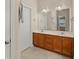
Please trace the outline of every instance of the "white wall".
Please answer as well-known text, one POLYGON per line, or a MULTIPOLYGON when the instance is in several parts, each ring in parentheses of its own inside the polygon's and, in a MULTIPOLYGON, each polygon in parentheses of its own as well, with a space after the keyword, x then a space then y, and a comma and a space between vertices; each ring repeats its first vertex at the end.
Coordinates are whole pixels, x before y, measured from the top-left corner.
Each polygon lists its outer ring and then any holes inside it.
MULTIPOLYGON (((20 43, 20 39, 19 41, 20 37, 20 29, 19 31, 20 27, 20 26, 18 18, 18 12, 20 0, 11 0, 11 40, 12 38, 11 47, 11 51, 12 49, 11 54, 11 59, 20 59, 21 58, 20 45, 19 46, 20 43)), ((36 0, 23 0, 25 4, 25 6, 31 8, 31 12, 32 16, 31 14, 31 19, 32 23, 31 21, 32 28, 32 32, 33 30, 37 30, 38 28, 38 27, 37 23, 38 25, 37 21, 38 23, 37 18, 37 7, 36 3, 37 5, 36 0)), ((32 40, 31 39, 31 41, 32 41, 32 40)))
POLYGON ((32 38, 31 25, 31 9, 29 8, 23 7, 23 9, 22 14, 23 12, 22 16, 23 24, 21 21, 20 26, 20 49, 21 53, 24 49, 30 48, 29 47, 33 46, 32 43, 32 38))
MULTIPOLYGON (((31 31, 37 30, 38 29, 38 25, 37 25, 38 23, 37 22, 39 21, 37 20, 37 3, 36 3, 36 0, 21 0, 21 2, 22 2, 23 6, 24 6, 31 9, 31 31)), ((21 43, 19 43, 19 47, 20 49, 19 49, 19 53, 20 53, 19 57, 21 58, 21 53, 22 53, 23 49, 27 48, 27 47, 30 47, 33 46, 32 42, 33 41, 31 37, 33 37, 31 36, 30 38, 29 37, 25 38, 26 40, 23 40, 22 39, 19 42, 21 42, 21 43), (28 43, 24 41, 28 41, 28 43), (29 38, 29 39, 28 38, 29 38), (22 43, 22 44, 21 44, 22 43)), ((21 27, 21 26, 20 26, 21 27)), ((31 33, 32 34, 32 33, 31 33)))
MULTIPOLYGON (((73 0, 38 0, 38 17, 39 15, 39 14, 43 8, 47 8, 48 7, 51 12, 51 16, 49 16, 53 18, 49 20, 51 20, 49 24, 52 25, 51 28, 52 30, 56 30, 57 23, 56 25, 57 22, 56 19, 56 8, 57 6, 62 4, 62 1, 64 5, 63 8, 70 8, 71 11, 70 16, 70 24, 71 22, 72 20, 71 19, 73 16, 73 0)), ((42 26, 42 25, 43 24, 39 25, 42 26)), ((70 26, 71 26, 72 25, 70 25, 70 26)), ((71 28, 70 29, 71 31, 71 28)))
POLYGON ((37 0, 22 0, 22 1, 25 5, 27 7, 31 8, 31 15, 32 13, 31 18, 32 24, 31 22, 32 27, 32 31, 37 30, 38 29, 38 25, 37 14, 37 0))
POLYGON ((11 0, 11 59, 19 59, 20 58, 19 55, 19 28, 18 15, 18 6, 19 2, 18 1, 20 0, 11 0))
MULTIPOLYGON (((37 23, 38 25, 37 21, 38 23, 37 16, 37 5, 36 0, 21 0, 21 1, 23 5, 24 6, 31 9, 31 31, 37 30, 38 28, 36 27, 38 27, 37 23)), ((29 47, 33 46, 32 41, 32 39, 30 39, 26 41, 30 41, 29 43, 21 42, 25 44, 23 44, 24 46, 22 47, 26 47, 27 44, 29 47), (31 42, 31 45, 30 43, 31 42)), ((32 36, 31 35, 31 37, 32 37, 32 36)))
POLYGON ((38 19, 37 18, 38 22, 39 26, 38 24, 39 28, 38 27, 39 30, 46 29, 47 29, 47 15, 43 14, 40 13, 38 19), (41 25, 41 26, 40 27, 40 25, 41 25))

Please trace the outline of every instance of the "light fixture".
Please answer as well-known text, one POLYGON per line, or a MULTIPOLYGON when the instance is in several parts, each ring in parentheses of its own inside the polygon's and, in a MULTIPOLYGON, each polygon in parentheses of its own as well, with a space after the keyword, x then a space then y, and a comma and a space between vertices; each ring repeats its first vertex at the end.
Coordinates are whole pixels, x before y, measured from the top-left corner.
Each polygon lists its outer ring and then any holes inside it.
POLYGON ((64 0, 61 0, 58 4, 56 8, 56 10, 61 10, 67 8, 67 7, 64 2, 64 0))
POLYGON ((46 9, 42 9, 42 13, 47 13, 48 11, 46 9))
POLYGON ((43 8, 41 12, 44 13, 48 13, 49 12, 49 8, 45 8, 44 10, 43 8))
POLYGON ((56 9, 57 10, 62 10, 62 7, 61 6, 57 6, 56 9))

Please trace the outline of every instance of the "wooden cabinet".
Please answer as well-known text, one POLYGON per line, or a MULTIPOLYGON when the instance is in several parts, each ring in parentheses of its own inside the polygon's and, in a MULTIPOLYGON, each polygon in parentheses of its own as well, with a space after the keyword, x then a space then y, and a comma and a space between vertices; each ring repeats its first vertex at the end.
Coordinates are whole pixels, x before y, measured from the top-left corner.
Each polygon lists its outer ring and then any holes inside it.
POLYGON ((65 37, 54 35, 50 35, 37 33, 33 33, 33 42, 34 46, 40 47, 48 50, 57 52, 68 56, 73 56, 73 45, 74 47, 73 42, 73 38, 65 37))
POLYGON ((71 38, 63 37, 63 45, 62 43, 63 47, 63 54, 70 56, 73 56, 73 38, 71 38))

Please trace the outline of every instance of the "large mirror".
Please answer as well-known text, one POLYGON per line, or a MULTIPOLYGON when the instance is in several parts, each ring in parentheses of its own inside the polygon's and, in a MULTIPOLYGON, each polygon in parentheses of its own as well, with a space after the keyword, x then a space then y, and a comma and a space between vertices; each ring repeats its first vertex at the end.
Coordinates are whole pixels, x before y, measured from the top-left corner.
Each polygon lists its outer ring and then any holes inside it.
POLYGON ((64 9, 62 10, 58 11, 60 10, 56 11, 57 15, 56 13, 57 19, 57 30, 62 31, 69 31, 69 24, 70 26, 69 21, 70 23, 69 18, 69 9, 64 9))
POLYGON ((38 6, 37 10, 38 14, 38 21, 39 19, 38 24, 39 30, 44 30, 57 31, 66 31, 73 32, 73 23, 74 25, 73 16, 74 18, 73 13, 73 0, 38 0, 37 3, 38 1, 38 6))

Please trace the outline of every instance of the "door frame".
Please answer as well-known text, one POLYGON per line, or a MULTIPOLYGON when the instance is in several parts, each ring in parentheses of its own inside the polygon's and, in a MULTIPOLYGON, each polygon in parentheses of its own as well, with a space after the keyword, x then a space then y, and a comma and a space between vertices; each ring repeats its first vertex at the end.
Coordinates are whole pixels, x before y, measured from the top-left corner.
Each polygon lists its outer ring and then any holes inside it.
POLYGON ((5 22, 5 27, 6 25, 5 29, 6 33, 5 31, 5 54, 6 59, 7 59, 8 56, 8 58, 11 59, 11 0, 6 0, 8 1, 5 1, 6 8, 5 6, 6 10, 5 8, 5 19, 6 17, 5 22), (6 53, 7 55, 6 57, 6 53), (7 17, 8 17, 8 18, 7 19, 7 17), (8 31, 8 32, 7 33, 7 31, 8 31), (8 50, 8 51, 7 52, 7 50, 8 50), (9 54, 10 55, 8 55, 8 54, 9 54))

